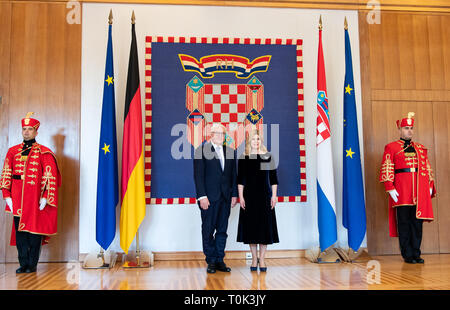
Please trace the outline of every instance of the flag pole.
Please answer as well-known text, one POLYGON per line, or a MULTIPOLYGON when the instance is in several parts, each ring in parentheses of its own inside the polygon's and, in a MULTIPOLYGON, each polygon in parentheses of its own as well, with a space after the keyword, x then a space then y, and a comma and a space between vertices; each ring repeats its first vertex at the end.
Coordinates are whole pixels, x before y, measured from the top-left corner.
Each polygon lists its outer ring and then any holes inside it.
POLYGON ((110 9, 110 11, 108 19, 108 24, 112 25, 113 24, 113 20, 112 9, 110 9))
POLYGON ((317 192, 318 198, 318 213, 319 241, 320 245, 319 250, 313 260, 316 263, 339 263, 340 259, 333 246, 335 245, 337 239, 335 211, 334 182, 332 181, 333 167, 328 163, 332 163, 331 144, 331 133, 329 129, 328 103, 326 89, 326 83, 322 42, 322 31, 323 29, 322 16, 320 15, 318 27, 319 33, 318 61, 317 66, 317 87, 318 103, 317 107, 318 117, 318 123, 326 129, 317 135, 316 150, 318 159, 324 162, 325 166, 317 165, 317 180, 318 188, 317 192), (331 181, 327 180, 327 175, 331 173, 331 181))
MULTIPOLYGON (((86 269, 111 269, 115 264, 117 257, 117 253, 113 252, 106 252, 101 245, 100 248, 100 252, 96 254, 92 253, 87 255, 84 260, 82 267, 86 269)), ((112 9, 110 9, 108 20, 108 24, 110 28, 113 23, 113 18, 112 9)), ((108 43, 109 45, 109 40, 108 43)))
MULTIPOLYGON (((139 226, 136 233, 136 262, 138 267, 148 267, 151 265, 147 262, 143 261, 141 262, 140 240, 139 237, 139 226)), ((131 23, 131 24, 135 24, 135 19, 136 21, 134 9, 132 12, 131 23)))
MULTIPOLYGON (((139 226, 136 231, 135 237, 136 243, 136 248, 134 257, 131 256, 133 255, 127 255, 125 258, 123 266, 125 268, 146 268, 150 267, 153 263, 153 256, 152 252, 148 253, 145 251, 141 251, 139 233, 139 226)), ((133 9, 131 19, 131 24, 135 26, 136 20, 135 13, 133 9)))
POLYGON ((105 265, 104 252, 104 250, 101 246, 100 248, 100 252, 97 256, 97 258, 101 258, 102 260, 102 265, 105 265))
POLYGON ((136 262, 139 267, 140 265, 140 255, 139 238, 139 227, 136 233, 136 262))
POLYGON ((136 244, 136 249, 134 252, 134 257, 132 253, 124 256, 126 257, 123 259, 123 263, 122 267, 127 269, 134 268, 148 268, 152 266, 153 264, 153 252, 141 251, 139 233, 139 227, 138 229, 135 236, 136 244))
MULTIPOLYGON (((100 252, 97 256, 97 258, 101 258, 102 260, 102 266, 103 266, 107 265, 105 263, 104 251, 103 247, 100 246, 100 252)), ((113 17, 112 10, 111 8, 109 13, 108 20, 108 24, 111 25, 113 24, 113 17)))
MULTIPOLYGON (((343 226, 347 229, 348 241, 348 248, 342 249, 343 255, 339 254, 345 261, 350 262, 370 260, 370 257, 364 248, 360 248, 365 234, 365 214, 364 194, 356 196, 356 192, 363 193, 362 176, 362 172, 358 174, 358 164, 352 164, 346 161, 344 156, 343 177, 344 175, 343 190, 343 226), (355 181, 359 174, 361 183, 355 182, 349 184, 349 178, 355 181), (350 194, 348 189, 350 185, 355 188, 350 194), (358 222, 360 224, 356 225, 350 223, 350 218, 352 218, 352 223, 358 222), (359 209, 362 204, 362 219, 357 217, 361 215, 361 209, 359 209), (361 223, 364 223, 364 228, 361 233, 361 223), (360 183, 362 190, 357 190, 360 183), (353 197, 350 203, 349 196, 353 197), (355 240, 360 240, 360 244, 355 240), (358 250, 355 250, 357 244, 358 250)), ((354 91, 351 87, 355 88, 353 79, 352 60, 347 18, 345 17, 344 21, 345 45, 345 63, 346 69, 344 81, 344 135, 344 150, 352 143, 356 147, 355 152, 359 154, 359 148, 356 109, 356 101, 354 97, 354 91), (346 121, 350 119, 349 126, 356 126, 356 130, 351 127, 347 128, 346 121), (356 137, 348 133, 352 132, 356 133, 356 137)), ((361 169, 359 157, 359 169, 361 169)))

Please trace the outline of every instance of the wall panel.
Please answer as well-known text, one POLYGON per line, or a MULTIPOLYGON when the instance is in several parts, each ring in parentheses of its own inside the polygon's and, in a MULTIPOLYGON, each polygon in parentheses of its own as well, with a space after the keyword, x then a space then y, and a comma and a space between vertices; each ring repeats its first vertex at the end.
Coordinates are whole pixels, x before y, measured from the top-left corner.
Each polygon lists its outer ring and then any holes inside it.
POLYGON ((450 15, 443 15, 441 18, 441 29, 442 37, 441 46, 443 51, 445 51, 443 54, 443 61, 442 65, 444 73, 445 79, 445 89, 450 90, 450 36, 447 31, 450 29, 450 15))
POLYGON ((396 32, 396 38, 398 46, 399 67, 399 73, 400 79, 399 88, 404 89, 415 89, 416 84, 415 77, 414 47, 414 35, 411 30, 413 23, 413 16, 409 14, 402 14, 398 16, 398 25, 397 29, 392 30, 396 32))
POLYGON ((439 219, 439 244, 441 253, 450 253, 450 210, 449 206, 450 196, 450 170, 450 125, 449 121, 450 117, 450 102, 437 102, 433 104, 433 115, 435 131, 438 134, 435 134, 435 178, 438 180, 437 187, 438 194, 435 200, 438 209, 439 219))
POLYGON ((381 23, 382 27, 381 26, 382 40, 383 44, 379 45, 382 51, 384 69, 383 73, 384 77, 384 85, 381 85, 383 89, 398 89, 400 86, 400 70, 398 70, 399 66, 399 51, 398 36, 397 34, 398 30, 398 26, 397 15, 391 14, 384 15, 381 23))
MULTIPOLYGON (((366 24, 364 12, 360 12, 360 36, 366 32, 369 37, 361 41, 361 55, 365 55, 368 70, 361 72, 363 81, 370 81, 370 87, 363 88, 363 113, 369 121, 365 121, 364 126, 365 139, 366 185, 367 198, 368 230, 368 251, 373 254, 390 254, 399 253, 398 240, 388 237, 387 196, 382 185, 378 181, 380 163, 384 145, 399 138, 399 134, 395 125, 395 120, 405 117, 410 110, 416 113, 416 120, 414 140, 423 144, 429 148, 430 163, 437 172, 436 180, 439 193, 448 186, 449 173, 446 166, 449 158, 447 125, 444 121, 449 106, 450 90, 448 83, 450 51, 448 47, 449 42, 445 30, 449 23, 450 15, 400 12, 381 12, 381 24, 366 24)), ((443 206, 450 204, 450 196, 444 194, 433 200, 434 222, 424 224, 423 252, 428 253, 450 252, 450 241, 447 237, 450 218, 443 206)))
MULTIPOLYGON (((1 2, 0 5, 0 98, 0 158, 4 158, 8 149, 8 126, 9 120, 8 116, 9 106, 9 92, 10 58, 10 43, 11 3, 7 2, 1 2)), ((0 199, 0 263, 5 261, 6 241, 6 227, 7 215, 3 211, 5 207, 5 203, 3 199, 0 199)), ((0 163, 0 169, 3 169, 3 163, 0 163)))
MULTIPOLYGON (((13 2, 11 13, 11 54, 9 127, 9 146, 21 142, 21 134, 20 121, 29 110, 35 112, 35 116, 42 123, 37 138, 38 142, 49 147, 55 152, 63 179, 59 192, 58 235, 52 238, 49 245, 44 247, 41 254, 41 261, 64 261, 78 259, 79 143, 80 102, 81 38, 81 25, 67 25, 66 18, 67 11, 64 3, 33 3, 13 2)), ((6 261, 17 261, 17 249, 8 246, 6 250, 6 261)), ((6 226, 8 240, 12 219, 8 216, 6 226)))
MULTIPOLYGON (((426 15, 416 14, 418 15, 413 15, 413 21, 411 31, 413 34, 413 41, 414 61, 415 67, 416 89, 431 89, 430 61, 427 17, 426 15)), ((439 17, 431 17, 435 19, 439 17)))
POLYGON ((433 16, 427 16, 428 34, 430 74, 430 84, 432 90, 438 90, 445 89, 445 67, 443 66, 444 62, 444 55, 445 53, 443 49, 442 44, 444 37, 441 26, 443 18, 442 16, 435 17, 433 16))

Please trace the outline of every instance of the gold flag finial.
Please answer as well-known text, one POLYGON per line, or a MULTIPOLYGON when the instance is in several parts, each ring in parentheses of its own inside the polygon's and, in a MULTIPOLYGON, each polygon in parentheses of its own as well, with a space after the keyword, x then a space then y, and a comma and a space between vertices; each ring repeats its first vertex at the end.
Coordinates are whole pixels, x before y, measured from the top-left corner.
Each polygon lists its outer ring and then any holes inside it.
POLYGON ((319 30, 322 30, 323 26, 322 25, 322 18, 320 14, 319 24, 319 28, 318 26, 319 30))
POLYGON ((132 24, 135 24, 135 14, 133 9, 131 20, 132 24))
POLYGON ((27 113, 25 118, 29 118, 35 113, 33 112, 29 112, 27 113))
POLYGON ((348 24, 347 19, 345 16, 344 25, 344 29, 347 30, 348 30, 348 24))
POLYGON ((416 115, 415 114, 414 112, 408 112, 407 118, 411 119, 412 118, 416 115))
POLYGON ((113 17, 112 10, 111 8, 108 19, 108 22, 111 26, 113 23, 113 17))

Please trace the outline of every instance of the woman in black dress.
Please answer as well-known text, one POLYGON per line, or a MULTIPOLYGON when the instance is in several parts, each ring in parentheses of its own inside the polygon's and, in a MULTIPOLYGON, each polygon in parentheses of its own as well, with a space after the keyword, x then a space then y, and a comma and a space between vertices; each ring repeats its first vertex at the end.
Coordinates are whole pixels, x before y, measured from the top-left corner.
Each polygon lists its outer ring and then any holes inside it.
POLYGON ((277 185, 278 183, 276 170, 271 156, 263 144, 262 138, 257 130, 253 130, 249 135, 246 140, 245 152, 238 161, 238 183, 239 199, 241 207, 239 217, 237 241, 249 244, 252 255, 252 260, 251 271, 256 271, 259 263, 260 271, 265 272, 267 268, 264 260, 267 247, 267 244, 279 243, 275 212, 275 207, 277 200, 277 185), (258 255, 258 244, 259 246, 259 258, 258 255))

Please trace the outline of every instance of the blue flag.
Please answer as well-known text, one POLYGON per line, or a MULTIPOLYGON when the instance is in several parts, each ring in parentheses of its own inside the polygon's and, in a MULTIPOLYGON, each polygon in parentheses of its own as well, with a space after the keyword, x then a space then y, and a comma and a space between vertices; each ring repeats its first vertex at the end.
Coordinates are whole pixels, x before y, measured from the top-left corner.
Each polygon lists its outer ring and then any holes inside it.
POLYGON ((349 247, 355 251, 359 249, 366 232, 366 220, 364 190, 361 163, 360 151, 358 133, 358 127, 353 75, 351 49, 348 31, 346 28, 345 33, 345 57, 346 69, 344 87, 344 123, 343 154, 343 225, 348 231, 348 241, 349 247))
POLYGON ((118 187, 117 150, 116 125, 114 81, 112 38, 112 26, 110 23, 108 31, 108 39, 106 60, 102 109, 101 126, 99 145, 98 177, 97 186, 96 221, 96 240, 102 248, 106 250, 114 239, 116 230, 116 207, 118 203, 119 195, 118 187))

